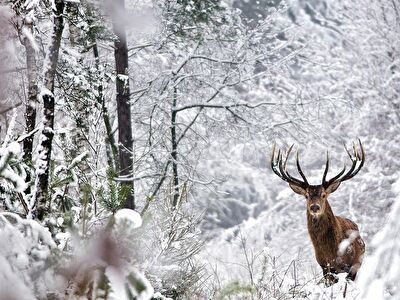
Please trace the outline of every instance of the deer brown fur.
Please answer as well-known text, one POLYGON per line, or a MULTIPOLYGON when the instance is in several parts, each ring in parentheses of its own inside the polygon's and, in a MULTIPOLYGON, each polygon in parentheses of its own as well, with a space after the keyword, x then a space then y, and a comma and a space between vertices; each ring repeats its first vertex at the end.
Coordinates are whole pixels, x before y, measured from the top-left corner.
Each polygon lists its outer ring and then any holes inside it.
POLYGON ((307 209, 307 223, 309 235, 313 244, 316 258, 318 263, 323 270, 324 275, 328 276, 329 272, 335 274, 344 272, 348 273, 348 278, 354 280, 358 270, 361 265, 365 247, 363 241, 359 235, 359 231, 358 227, 355 223, 348 219, 337 216, 334 216, 333 212, 328 202, 326 201, 325 212, 317 218, 307 209), (343 251, 339 251, 339 247, 342 242, 347 240, 350 244, 343 251))
POLYGON ((365 247, 364 243, 359 234, 358 226, 351 220, 334 215, 331 206, 327 200, 328 196, 336 190, 342 182, 355 176, 363 166, 365 159, 365 154, 360 141, 360 154, 354 144, 354 155, 352 155, 346 150, 352 162, 350 170, 344 175, 345 168, 337 175, 326 182, 326 177, 329 167, 329 158, 328 156, 323 178, 321 185, 310 185, 301 169, 297 155, 296 163, 299 173, 303 180, 300 180, 290 175, 286 170, 286 165, 293 146, 289 148, 284 163, 282 158, 282 154, 279 149, 276 161, 274 158, 275 150, 274 146, 271 162, 271 166, 274 172, 280 177, 287 182, 294 192, 304 196, 307 200, 307 223, 309 235, 313 244, 316 258, 318 263, 321 267, 327 284, 331 284, 338 281, 333 274, 342 273, 348 273, 347 278, 354 280, 361 265, 365 247), (360 162, 358 168, 355 166, 360 162))

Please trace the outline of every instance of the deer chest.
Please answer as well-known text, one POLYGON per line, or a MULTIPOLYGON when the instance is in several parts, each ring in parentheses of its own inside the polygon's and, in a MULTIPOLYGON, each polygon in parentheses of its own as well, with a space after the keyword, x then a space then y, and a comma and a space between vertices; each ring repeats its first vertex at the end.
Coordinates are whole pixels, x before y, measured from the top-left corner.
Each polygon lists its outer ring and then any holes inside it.
POLYGON ((331 269, 331 272, 335 273, 338 272, 348 272, 352 264, 354 256, 354 250, 352 246, 349 246, 343 254, 339 254, 338 249, 338 245, 334 239, 330 240, 321 240, 316 243, 313 242, 315 253, 316 258, 318 263, 321 267, 331 269))

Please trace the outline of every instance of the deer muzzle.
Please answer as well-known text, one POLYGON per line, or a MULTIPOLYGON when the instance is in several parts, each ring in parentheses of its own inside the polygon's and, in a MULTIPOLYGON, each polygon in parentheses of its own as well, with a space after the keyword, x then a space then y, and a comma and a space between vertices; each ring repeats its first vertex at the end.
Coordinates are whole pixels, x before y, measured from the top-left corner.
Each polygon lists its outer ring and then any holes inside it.
POLYGON ((320 211, 320 206, 317 204, 314 204, 310 205, 310 211, 316 214, 317 213, 320 211))

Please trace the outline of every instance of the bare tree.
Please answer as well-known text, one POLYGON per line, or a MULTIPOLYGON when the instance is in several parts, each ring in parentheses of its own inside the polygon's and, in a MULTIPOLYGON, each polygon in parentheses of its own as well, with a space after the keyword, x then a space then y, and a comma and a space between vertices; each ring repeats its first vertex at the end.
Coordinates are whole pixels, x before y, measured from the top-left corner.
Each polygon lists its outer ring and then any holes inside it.
POLYGON ((43 90, 41 94, 41 98, 43 102, 44 110, 43 130, 42 130, 39 141, 38 159, 36 163, 36 172, 37 176, 35 182, 36 193, 31 204, 32 208, 37 207, 37 216, 39 220, 43 220, 48 206, 49 171, 52 149, 52 144, 54 133, 54 118, 55 106, 54 85, 62 34, 64 26, 63 12, 64 12, 64 0, 55 0, 55 9, 53 12, 53 24, 52 33, 46 58, 44 64, 44 79, 43 90))
MULTIPOLYGON (((132 156, 132 146, 133 148, 132 132, 130 98, 130 93, 128 71, 128 50, 126 37, 125 20, 124 16, 125 4, 125 0, 117 0, 113 2, 113 30, 116 37, 114 44, 114 50, 116 77, 116 95, 118 118, 119 155, 119 176, 130 176, 132 172, 133 161, 132 156)), ((133 181, 123 183, 125 187, 131 189, 127 196, 125 203, 126 208, 135 209, 134 190, 133 181)))
MULTIPOLYGON (((27 79, 28 77, 28 100, 26 105, 25 120, 25 130, 28 135, 33 132, 35 128, 36 124, 36 114, 38 98, 38 72, 36 62, 36 52, 33 43, 35 42, 31 40, 25 35, 21 38, 26 51, 27 79)), ((33 138, 33 134, 24 139, 23 145, 24 157, 24 161, 28 164, 32 164, 33 138)), ((26 20, 25 18, 24 22, 25 30, 33 36, 33 24, 31 20, 26 20)))
MULTIPOLYGON (((39 95, 38 80, 37 53, 38 49, 35 39, 34 27, 35 25, 32 16, 36 10, 32 7, 28 10, 25 7, 18 9, 14 7, 17 14, 22 16, 22 24, 18 24, 18 33, 21 42, 25 49, 26 63, 28 87, 27 100, 25 106, 25 132, 26 136, 23 141, 23 160, 27 165, 32 166, 33 143, 36 124, 36 118, 38 102, 38 93, 39 95)), ((26 180, 28 183, 31 179, 31 173, 27 171, 26 180)), ((25 193, 29 194, 32 186, 28 185, 25 193)))

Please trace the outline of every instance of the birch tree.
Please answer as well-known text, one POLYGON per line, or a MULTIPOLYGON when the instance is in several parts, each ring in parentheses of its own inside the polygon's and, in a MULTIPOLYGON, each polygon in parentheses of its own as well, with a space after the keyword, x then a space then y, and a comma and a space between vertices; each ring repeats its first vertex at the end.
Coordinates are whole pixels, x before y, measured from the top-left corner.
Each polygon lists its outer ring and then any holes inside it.
POLYGON ((25 138, 23 143, 24 159, 27 164, 32 164, 33 140, 34 137, 33 132, 36 126, 36 113, 38 101, 38 73, 36 53, 38 51, 34 35, 34 19, 30 16, 29 13, 23 18, 23 26, 21 30, 21 39, 26 51, 26 64, 27 68, 28 90, 28 97, 26 107, 25 117, 26 123, 25 128, 26 134, 30 135, 29 137, 25 138))
MULTIPOLYGON (((37 18, 37 5, 28 2, 21 6, 14 5, 13 8, 19 19, 16 25, 19 37, 20 40, 25 49, 25 56, 27 73, 27 97, 25 105, 25 136, 23 140, 23 159, 26 165, 33 169, 33 144, 36 131, 36 119, 38 104, 38 99, 39 89, 38 85, 39 81, 38 59, 37 57, 39 50, 36 38, 35 29, 36 29, 35 25, 37 18)), ((26 181, 29 182, 32 180, 32 173, 31 169, 26 172, 26 181)), ((31 185, 29 184, 24 194, 30 194, 31 190, 31 185)))

